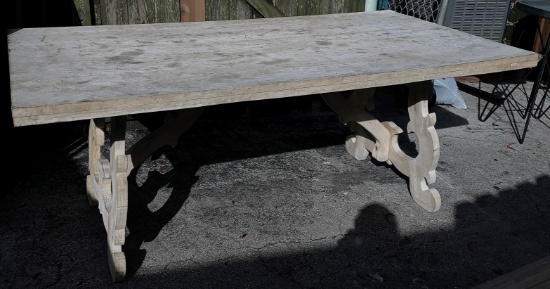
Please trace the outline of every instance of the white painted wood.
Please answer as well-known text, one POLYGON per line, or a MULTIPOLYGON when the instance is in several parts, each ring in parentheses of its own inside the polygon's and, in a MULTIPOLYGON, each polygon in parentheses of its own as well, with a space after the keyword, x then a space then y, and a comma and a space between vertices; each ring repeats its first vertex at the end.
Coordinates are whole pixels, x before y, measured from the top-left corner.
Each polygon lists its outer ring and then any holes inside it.
POLYGON ((355 13, 261 19, 110 26, 38 28, 26 28, 13 31, 8 35, 12 112, 15 126, 62 122, 212 105, 226 103, 367 88, 460 76, 489 73, 536 66, 538 54, 492 41, 391 11, 371 11, 355 13))
POLYGON ((417 136, 418 140, 418 155, 414 157, 408 155, 400 149, 398 142, 398 135, 402 131, 391 122, 386 123, 392 135, 389 160, 400 172, 409 177, 409 190, 414 201, 427 211, 434 212, 440 209, 441 203, 441 198, 439 192, 435 189, 428 187, 428 184, 433 184, 436 179, 436 168, 440 155, 440 151, 439 140, 435 129, 436 117, 435 113, 429 113, 428 108, 428 97, 432 92, 433 84, 430 80, 422 82, 409 84, 409 92, 408 109, 410 120, 407 126, 407 131, 410 133, 414 132, 417 136))
POLYGON ((88 141, 89 171, 90 175, 87 176, 86 184, 87 188, 87 194, 90 205, 94 206, 98 206, 97 188, 97 184, 100 178, 100 175, 98 163, 101 157, 100 150, 104 143, 105 138, 104 127, 105 123, 104 119, 98 119, 96 120, 90 120, 88 136, 88 141))
POLYGON ((409 133, 415 132, 418 139, 418 155, 413 158, 401 150, 398 141, 398 135, 403 132, 396 124, 390 121, 381 122, 366 111, 365 98, 373 95, 373 91, 353 94, 347 97, 337 93, 330 93, 323 95, 323 98, 332 109, 339 114, 341 122, 350 125, 350 129, 354 135, 348 137, 346 141, 346 150, 359 161, 367 158, 369 152, 376 160, 394 165, 396 169, 409 178, 409 190, 414 201, 427 211, 432 212, 439 210, 441 203, 440 195, 436 189, 429 189, 428 184, 434 183, 436 178, 436 168, 440 153, 439 142, 434 126, 436 121, 435 114, 428 111, 428 96, 432 92, 433 84, 431 80, 409 84, 409 91, 408 110, 410 120, 407 127, 409 133))
POLYGON ((112 205, 112 182, 110 174, 110 163, 107 159, 101 158, 98 162, 98 167, 99 173, 95 179, 94 184, 94 188, 97 201, 98 199, 98 204, 99 210, 102 215, 104 226, 106 228, 108 228, 109 220, 109 209, 112 205))
POLYGON ((101 156, 101 148, 105 143, 105 119, 94 119, 90 121, 89 132, 89 165, 90 175, 87 176, 87 186, 88 196, 92 205, 97 205, 102 217, 103 223, 107 232, 108 254, 108 261, 113 281, 120 281, 125 278, 126 270, 125 257, 121 246, 124 244, 127 212, 127 198, 126 157, 124 151, 124 145, 126 117, 117 117, 112 120, 110 138, 111 149, 110 158, 106 159, 101 156))
POLYGON ((121 247, 125 242, 125 234, 128 204, 127 159, 125 149, 126 116, 120 116, 111 119, 110 158, 109 162, 110 166, 111 186, 111 195, 110 205, 106 205, 108 214, 107 235, 107 241, 109 248, 109 264, 113 281, 120 281, 124 279, 126 274, 126 266, 125 257, 121 247))
POLYGON ((89 127, 89 167, 90 175, 88 175, 86 181, 88 198, 91 205, 97 205, 102 217, 103 223, 107 232, 108 254, 108 263, 113 281, 120 281, 124 279, 126 274, 126 260, 121 246, 124 244, 127 212, 127 189, 125 145, 125 132, 126 117, 117 117, 113 119, 110 143, 111 143, 111 154, 109 160, 102 158, 101 153, 101 148, 105 143, 105 119, 91 119, 89 127), (115 180, 111 178, 111 172, 114 172, 115 180))
POLYGON ((371 101, 369 100, 374 94, 375 89, 368 89, 358 93, 354 92, 349 97, 345 97, 338 93, 330 93, 322 95, 325 101, 329 107, 339 114, 341 122, 345 124, 352 122, 357 125, 351 124, 351 131, 357 135, 346 140, 346 147, 348 152, 358 160, 366 159, 364 148, 369 150, 374 158, 379 161, 384 162, 388 160, 389 156, 389 148, 391 137, 385 126, 366 110, 371 101), (369 136, 363 133, 362 129, 367 130, 374 138, 374 140, 370 140, 369 136))

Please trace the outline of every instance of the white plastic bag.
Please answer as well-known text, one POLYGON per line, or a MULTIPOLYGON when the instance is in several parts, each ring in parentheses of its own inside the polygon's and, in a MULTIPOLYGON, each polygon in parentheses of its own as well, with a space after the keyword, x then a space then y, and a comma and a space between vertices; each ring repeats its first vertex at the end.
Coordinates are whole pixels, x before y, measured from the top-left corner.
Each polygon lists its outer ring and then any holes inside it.
POLYGON ((450 105, 456 108, 464 109, 468 108, 467 107, 464 100, 459 90, 455 78, 445 78, 443 79, 438 79, 434 80, 434 88, 436 95, 436 104, 445 104, 450 105))

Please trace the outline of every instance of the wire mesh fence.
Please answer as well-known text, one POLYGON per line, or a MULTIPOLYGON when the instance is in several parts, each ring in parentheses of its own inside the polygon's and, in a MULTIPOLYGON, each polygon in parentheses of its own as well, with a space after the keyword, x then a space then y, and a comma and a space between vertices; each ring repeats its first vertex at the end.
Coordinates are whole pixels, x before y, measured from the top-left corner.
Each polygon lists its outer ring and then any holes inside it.
POLYGON ((504 37, 509 10, 513 5, 514 1, 510 0, 378 0, 378 10, 383 10, 390 9, 400 13, 419 18, 428 21, 433 22, 494 41, 502 42, 504 37))
POLYGON ((436 22, 439 13, 441 8, 441 0, 378 0, 378 10, 390 9, 400 13, 419 18, 428 21, 432 22, 436 22))

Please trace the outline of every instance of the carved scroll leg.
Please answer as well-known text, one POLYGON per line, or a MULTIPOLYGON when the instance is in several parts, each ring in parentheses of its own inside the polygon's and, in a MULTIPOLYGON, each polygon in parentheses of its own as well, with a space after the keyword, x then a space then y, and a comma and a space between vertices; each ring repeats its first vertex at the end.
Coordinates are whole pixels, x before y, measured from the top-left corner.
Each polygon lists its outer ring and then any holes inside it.
POLYGON ((323 98, 329 107, 335 111, 340 117, 340 121, 345 124, 350 124, 350 130, 355 134, 348 137, 346 141, 346 148, 349 153, 358 160, 363 160, 367 158, 370 150, 373 158, 382 162, 388 161, 389 151, 389 143, 391 136, 385 127, 376 118, 366 111, 366 109, 372 109, 374 104, 373 99, 375 88, 356 90, 347 96, 341 93, 332 93, 324 94, 323 98))
POLYGON ((121 248, 125 241, 125 233, 127 216, 128 198, 128 188, 127 175, 128 165, 125 150, 126 116, 120 116, 112 119, 111 125, 110 152, 110 165, 111 187, 112 195, 110 199, 110 205, 106 204, 107 214, 107 236, 109 265, 113 281, 120 281, 124 279, 126 274, 126 260, 121 248))
POLYGON ((436 178, 435 170, 439 157, 439 141, 434 127, 436 119, 434 114, 428 112, 428 97, 432 90, 432 81, 410 84, 409 105, 408 109, 410 118, 408 125, 408 132, 415 132, 418 137, 419 147, 419 154, 414 158, 404 153, 399 147, 398 136, 403 131, 392 122, 380 122, 364 109, 374 93, 374 89, 364 89, 347 96, 337 93, 331 93, 323 95, 325 101, 340 117, 342 123, 350 123, 350 129, 356 134, 347 138, 346 147, 349 153, 357 159, 365 159, 370 151, 372 156, 379 161, 394 165, 400 172, 409 177, 409 186, 412 198, 425 209, 431 212, 439 210, 441 203, 440 195, 437 190, 428 188, 428 184, 434 183, 436 178))
POLYGON ((408 109, 410 120, 407 126, 408 133, 413 132, 417 135, 418 143, 418 155, 414 158, 407 155, 400 149, 397 140, 397 136, 400 130, 392 123, 387 124, 392 131, 392 143, 390 151, 390 160, 397 169, 409 177, 409 185, 412 198, 422 207, 428 211, 433 212, 439 210, 441 203, 440 195, 436 189, 429 189, 428 184, 434 183, 436 179, 436 168, 440 154, 439 140, 434 126, 436 121, 436 117, 434 113, 429 113, 428 108, 428 97, 432 90, 432 81, 427 81, 423 82, 409 84, 409 94, 408 109))
POLYGON ((384 124, 380 122, 367 112, 362 112, 362 117, 363 121, 353 122, 350 124, 350 128, 356 135, 348 138, 346 141, 346 147, 351 154, 350 144, 350 140, 357 139, 353 145, 354 151, 356 155, 360 151, 360 147, 362 147, 371 153, 373 158, 381 162, 386 162, 390 163, 389 156, 391 135, 384 124))
POLYGON ((346 96, 339 93, 331 93, 323 95, 325 101, 340 117, 341 123, 350 124, 350 129, 356 134, 349 137, 346 142, 346 147, 349 153, 357 159, 366 159, 369 151, 377 161, 384 161, 395 166, 400 172, 409 177, 409 187, 413 200, 428 211, 433 212, 439 210, 441 203, 440 195, 437 190, 428 188, 428 184, 434 183, 436 178, 435 170, 439 157, 439 141, 434 127, 436 119, 434 114, 428 113, 428 96, 432 91, 432 81, 410 84, 409 105, 409 110, 410 121, 407 128, 409 132, 415 132, 418 137, 419 147, 419 154, 414 158, 404 153, 399 147, 398 136, 403 131, 392 122, 380 122, 365 110, 374 93, 374 89, 366 89, 358 91, 346 96))
POLYGON ((108 252, 108 261, 113 281, 121 281, 125 279, 126 273, 126 258, 121 249, 125 242, 125 232, 127 220, 128 198, 128 176, 134 167, 138 165, 156 150, 166 144, 175 146, 180 135, 190 127, 201 113, 203 109, 188 109, 168 113, 164 124, 159 128, 142 139, 131 148, 127 155, 125 147, 126 123, 126 116, 116 117, 111 119, 110 148, 109 160, 101 158, 100 150, 105 140, 104 126, 105 122, 101 119, 91 121, 89 136, 90 150, 89 154, 90 168, 90 175, 87 179, 88 194, 91 200, 96 202, 102 215, 107 234, 108 252))
POLYGON ((120 281, 124 279, 126 274, 126 262, 122 247, 125 241, 125 234, 128 198, 127 173, 127 159, 125 150, 126 116, 114 117, 111 122, 110 145, 110 156, 108 160, 101 157, 101 148, 104 144, 105 136, 105 119, 95 119, 91 121, 89 132, 89 162, 90 174, 87 178, 87 190, 90 201, 98 206, 107 233, 108 255, 109 265, 113 281, 120 281))
POLYGON ((107 232, 108 254, 108 261, 113 281, 123 281, 126 275, 126 259, 121 247, 125 242, 125 232, 127 220, 128 198, 128 184, 127 177, 133 168, 138 165, 156 150, 165 145, 175 146, 180 135, 188 129, 200 115, 203 108, 176 111, 168 113, 164 124, 159 128, 142 139, 131 148, 127 155, 125 148, 126 122, 126 116, 112 118, 111 122, 110 145, 109 161, 101 157, 101 148, 105 142, 105 119, 91 119, 89 131, 89 167, 90 173, 87 177, 87 192, 90 203, 98 206, 107 232))
MULTIPOLYGON (((89 143, 89 171, 90 175, 88 175, 86 181, 87 193, 88 201, 91 206, 98 206, 98 199, 96 196, 96 185, 101 182, 100 179, 101 179, 100 175, 99 164, 101 156, 101 148, 104 144, 105 138, 105 134, 104 130, 105 126, 105 119, 93 119, 90 121, 89 128, 88 145, 89 143)), ((101 190, 98 190, 101 192, 98 194, 102 195, 101 190)))

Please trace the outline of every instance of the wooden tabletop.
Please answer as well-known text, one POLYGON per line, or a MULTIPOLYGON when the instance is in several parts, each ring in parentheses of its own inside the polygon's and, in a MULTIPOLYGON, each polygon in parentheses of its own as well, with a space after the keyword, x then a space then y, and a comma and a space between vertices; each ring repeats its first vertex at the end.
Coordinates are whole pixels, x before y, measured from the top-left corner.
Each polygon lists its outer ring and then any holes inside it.
POLYGON ((458 76, 475 75, 536 66, 539 57, 536 53, 516 48, 391 11, 385 11, 262 19, 181 23, 45 28, 28 28, 11 31, 8 36, 12 113, 15 126, 33 125, 204 106, 243 101, 285 97, 391 85, 458 76))

